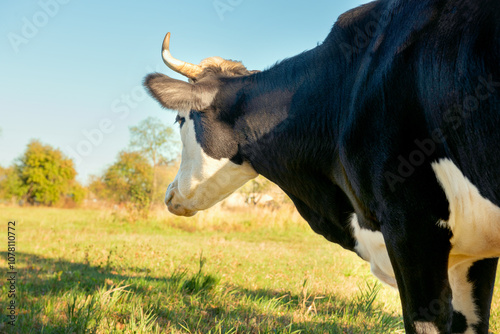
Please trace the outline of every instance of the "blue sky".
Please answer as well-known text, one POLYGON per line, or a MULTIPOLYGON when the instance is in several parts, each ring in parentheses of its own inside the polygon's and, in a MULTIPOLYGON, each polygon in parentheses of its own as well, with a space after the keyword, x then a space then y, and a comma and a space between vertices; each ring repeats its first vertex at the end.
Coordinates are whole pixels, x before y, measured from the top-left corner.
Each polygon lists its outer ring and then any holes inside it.
POLYGON ((314 47, 324 40, 339 14, 368 1, 356 0, 333 1, 195 0, 131 1, 59 0, 19 1, 7 0, 2 2, 0 14, 0 106, 0 166, 10 166, 23 152, 31 139, 37 139, 58 148, 75 161, 79 180, 85 182, 90 174, 101 174, 115 159, 119 151, 125 149, 129 142, 129 127, 150 116, 161 118, 166 124, 173 124, 175 114, 160 108, 145 92, 142 86, 143 77, 153 71, 159 71, 176 78, 182 78, 164 66, 160 53, 162 40, 166 32, 172 32, 171 49, 175 57, 194 63, 211 56, 240 60, 250 69, 264 70, 278 61, 314 47))

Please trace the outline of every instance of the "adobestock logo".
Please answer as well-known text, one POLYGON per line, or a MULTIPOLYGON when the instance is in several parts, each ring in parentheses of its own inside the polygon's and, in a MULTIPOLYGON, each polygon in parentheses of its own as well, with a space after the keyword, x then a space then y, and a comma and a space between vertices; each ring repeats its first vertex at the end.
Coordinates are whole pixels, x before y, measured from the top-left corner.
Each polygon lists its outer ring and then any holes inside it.
MULTIPOLYGON (((98 120, 93 128, 80 130, 83 138, 73 145, 67 145, 65 151, 73 160, 77 166, 94 153, 95 149, 101 146, 107 138, 111 136, 118 126, 124 122, 130 115, 133 111, 138 109, 142 102, 146 100, 147 96, 146 92, 141 84, 135 86, 128 91, 115 98, 110 104, 108 116, 98 120)), ((148 65, 146 68, 146 73, 156 72, 160 72, 163 66, 158 64, 154 69, 148 65)))
POLYGON ((36 12, 29 18, 25 16, 22 19, 22 26, 19 33, 12 32, 8 33, 7 37, 15 53, 19 53, 21 45, 26 45, 39 34, 40 30, 46 26, 52 18, 54 18, 59 12, 62 5, 68 4, 71 0, 41 0, 37 3, 40 8, 40 10, 36 12))
POLYGON ((347 61, 350 62, 354 55, 358 55, 365 51, 374 41, 374 38, 379 36, 375 44, 380 43, 382 40, 378 33, 389 25, 391 18, 390 12, 386 10, 378 12, 372 10, 370 13, 371 20, 366 23, 362 26, 354 26, 355 35, 353 39, 348 42, 341 42, 339 46, 347 61))
POLYGON ((242 4, 244 0, 217 0, 213 1, 213 6, 219 17, 221 21, 223 21, 226 13, 234 11, 235 9, 236 8, 242 4))
POLYGON ((396 192, 398 184, 402 184, 415 173, 418 168, 426 163, 434 154, 437 150, 439 146, 445 144, 448 139, 446 134, 456 134, 458 130, 467 125, 466 121, 470 119, 481 110, 480 108, 482 103, 486 104, 488 99, 492 98, 500 86, 500 82, 494 80, 493 75, 489 74, 487 77, 483 76, 478 77, 478 83, 474 89, 459 102, 450 106, 447 110, 442 113, 441 127, 434 129, 428 138, 421 139, 417 139, 413 142, 415 149, 405 156, 402 155, 398 156, 398 164, 397 171, 385 171, 384 176, 391 191, 396 192))
POLYGON ((118 123, 129 117, 131 111, 138 108, 141 102, 142 102, 147 98, 147 94, 141 85, 137 85, 127 94, 123 94, 112 102, 111 107, 111 111, 116 117, 107 117, 100 119, 94 128, 88 129, 82 129, 81 133, 85 139, 80 140, 74 147, 67 145, 66 150, 74 160, 77 166, 81 164, 83 159, 91 155, 94 151, 94 149, 100 146, 104 143, 105 138, 113 133, 118 123))

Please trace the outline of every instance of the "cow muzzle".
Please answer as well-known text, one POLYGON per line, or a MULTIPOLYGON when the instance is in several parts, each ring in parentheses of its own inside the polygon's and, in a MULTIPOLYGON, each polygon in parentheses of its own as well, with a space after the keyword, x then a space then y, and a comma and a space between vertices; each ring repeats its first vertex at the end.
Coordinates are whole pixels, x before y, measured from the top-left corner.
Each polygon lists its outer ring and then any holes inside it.
POLYGON ((186 206, 182 204, 181 197, 176 189, 169 187, 166 194, 165 199, 165 203, 169 211, 170 212, 178 216, 191 217, 195 215, 198 211, 187 208, 186 206))

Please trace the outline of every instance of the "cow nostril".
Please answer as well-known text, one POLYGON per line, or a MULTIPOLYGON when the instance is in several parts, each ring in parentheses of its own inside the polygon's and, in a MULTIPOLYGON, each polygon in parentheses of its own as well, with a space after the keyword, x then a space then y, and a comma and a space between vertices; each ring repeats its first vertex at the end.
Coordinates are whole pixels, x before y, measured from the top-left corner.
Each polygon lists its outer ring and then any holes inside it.
POLYGON ((169 196, 165 198, 165 203, 167 206, 171 206, 172 204, 173 194, 169 194, 171 195, 167 195, 169 196))

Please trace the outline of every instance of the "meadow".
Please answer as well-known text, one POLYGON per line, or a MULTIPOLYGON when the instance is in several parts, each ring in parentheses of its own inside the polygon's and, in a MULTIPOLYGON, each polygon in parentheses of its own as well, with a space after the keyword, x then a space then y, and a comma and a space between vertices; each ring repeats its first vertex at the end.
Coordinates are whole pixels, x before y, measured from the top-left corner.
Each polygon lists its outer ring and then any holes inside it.
MULTIPOLYGON (((369 265, 350 253, 316 235, 292 208, 285 207, 278 210, 255 208, 233 210, 220 208, 201 213, 190 219, 175 217, 160 208, 147 219, 131 221, 118 210, 0 207, 0 223, 3 227, 0 238, 0 333, 404 333, 398 295, 396 291, 379 283, 370 273, 369 265), (17 318, 14 326, 8 324, 9 292, 7 250, 7 223, 16 220, 16 306, 17 318)), ((494 300, 491 325, 493 333, 500 332, 499 297, 498 288, 494 300)))

